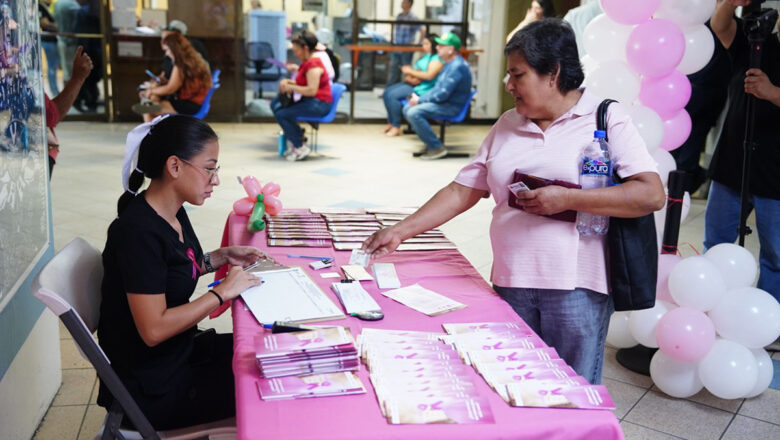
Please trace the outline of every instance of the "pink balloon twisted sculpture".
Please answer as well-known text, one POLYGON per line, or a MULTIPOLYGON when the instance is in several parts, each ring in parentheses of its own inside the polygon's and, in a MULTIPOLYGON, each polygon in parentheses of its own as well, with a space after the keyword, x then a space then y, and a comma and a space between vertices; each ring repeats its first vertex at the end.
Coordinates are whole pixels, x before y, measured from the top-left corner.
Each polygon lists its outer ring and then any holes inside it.
POLYGON ((282 211, 282 203, 277 197, 280 193, 280 186, 273 182, 269 182, 265 186, 261 186, 260 182, 253 176, 248 176, 239 180, 243 186, 247 193, 248 197, 237 200, 233 205, 233 211, 238 215, 249 216, 249 221, 247 225, 247 231, 254 233, 263 230, 266 225, 263 219, 265 212, 273 216, 282 211))

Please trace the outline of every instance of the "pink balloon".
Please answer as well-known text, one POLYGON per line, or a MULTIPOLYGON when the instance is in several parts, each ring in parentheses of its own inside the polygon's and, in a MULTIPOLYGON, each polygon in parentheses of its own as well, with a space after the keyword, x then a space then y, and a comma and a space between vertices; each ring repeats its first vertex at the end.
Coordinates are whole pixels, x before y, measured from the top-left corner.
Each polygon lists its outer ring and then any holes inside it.
POLYGON ((671 151, 682 145, 688 138, 691 132, 692 122, 690 116, 686 110, 682 109, 669 118, 664 121, 664 135, 661 143, 660 148, 667 151, 671 151))
POLYGON ((676 303, 671 296, 668 284, 668 278, 674 266, 682 260, 680 256, 673 254, 659 254, 657 277, 656 296, 656 301, 665 301, 676 305, 676 303))
POLYGON ((640 102, 646 106, 654 110, 663 119, 667 119, 685 107, 690 98, 691 92, 691 84, 687 77, 681 72, 674 70, 670 74, 660 77, 644 77, 641 81, 641 86, 639 96, 640 102))
POLYGON ((255 177, 251 176, 246 176, 242 181, 243 186, 247 193, 247 194, 251 199, 256 200, 257 196, 261 191, 261 186, 255 177))
POLYGON ((661 351, 672 359, 683 362, 692 362, 700 360, 708 353, 715 341, 715 327, 709 317, 703 312, 688 307, 680 307, 669 311, 661 317, 656 327, 656 340, 661 351))
POLYGON ((278 196, 280 193, 280 186, 277 184, 273 182, 269 182, 263 187, 262 192, 265 196, 278 196))
POLYGON ((647 21, 660 4, 661 0, 633 0, 629 1, 623 0, 601 0, 601 6, 608 17, 614 21, 622 24, 629 25, 638 24, 647 21))
POLYGON ((268 196, 264 198, 264 203, 266 212, 270 215, 275 215, 282 211, 282 204, 280 200, 273 196, 268 196))
MULTIPOLYGON (((638 73, 650 77, 658 77, 666 75, 673 71, 681 61, 685 48, 685 36, 678 26, 669 20, 661 19, 653 19, 637 26, 629 36, 626 48, 626 55, 629 66, 638 73)), ((634 2, 623 2, 632 7, 634 2)))
POLYGON ((233 210, 236 214, 245 216, 250 214, 254 206, 255 200, 248 198, 243 198, 236 201, 233 205, 233 210))

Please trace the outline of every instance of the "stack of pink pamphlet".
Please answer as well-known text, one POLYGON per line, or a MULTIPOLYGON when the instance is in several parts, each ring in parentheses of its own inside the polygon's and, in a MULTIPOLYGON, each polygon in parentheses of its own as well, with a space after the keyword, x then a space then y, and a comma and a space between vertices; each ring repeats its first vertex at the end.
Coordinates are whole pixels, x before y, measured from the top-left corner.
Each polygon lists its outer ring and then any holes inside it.
POLYGON ((344 371, 356 371, 359 367, 359 360, 354 340, 348 328, 341 327, 333 327, 307 331, 284 333, 260 333, 255 338, 256 361, 262 378, 268 378, 313 374, 319 374, 344 371))
POLYGON ((349 395, 354 394, 364 394, 366 391, 362 383, 354 372, 340 372, 300 376, 291 376, 263 379, 256 382, 262 400, 277 400, 349 395))
POLYGON ((478 323, 444 324, 444 328, 450 335, 443 339, 454 345, 462 359, 473 366, 485 380, 502 398, 513 406, 532 407, 566 407, 588 409, 616 409, 605 386, 590 384, 561 359, 553 348, 547 347, 533 331, 523 323, 502 323, 478 323))
POLYGON ((300 210, 285 210, 274 216, 265 215, 267 241, 269 246, 289 246, 312 247, 330 247, 332 243, 325 221, 320 215, 300 210))
POLYGON ((397 330, 364 329, 359 341, 363 359, 370 371, 370 378, 375 390, 382 413, 391 424, 416 424, 449 423, 470 424, 493 423, 494 419, 488 400, 478 393, 471 369, 462 363, 456 351, 438 339, 442 334, 397 330))

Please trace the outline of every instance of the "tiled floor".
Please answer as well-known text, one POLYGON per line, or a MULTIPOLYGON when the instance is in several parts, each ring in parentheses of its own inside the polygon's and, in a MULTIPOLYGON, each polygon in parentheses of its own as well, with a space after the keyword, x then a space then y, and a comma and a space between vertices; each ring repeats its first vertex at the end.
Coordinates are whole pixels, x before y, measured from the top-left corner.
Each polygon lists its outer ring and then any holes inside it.
MULTIPOLYGON (((271 124, 213 124, 221 138, 222 184, 204 206, 189 208, 190 217, 205 250, 217 247, 225 220, 234 200, 246 195, 234 177, 252 174, 263 182, 271 180, 281 184, 281 199, 286 207, 383 205, 388 206, 409 206, 422 204, 439 188, 451 181, 458 169, 467 163, 467 159, 450 159, 428 162, 412 159, 409 153, 420 146, 415 136, 384 138, 379 125, 326 125, 321 129, 319 155, 303 162, 292 163, 281 160, 276 154, 278 126, 271 124)), ((655 389, 650 378, 630 372, 615 363, 615 349, 607 347, 604 374, 605 382, 617 404, 616 414, 628 439, 780 439, 780 391, 771 389, 755 399, 726 401, 717 398, 704 391, 689 399, 672 399, 655 389)), ((107 226, 115 216, 116 200, 121 193, 120 170, 128 124, 64 123, 57 129, 62 151, 51 182, 55 246, 57 250, 79 235, 102 250, 107 226)), ((34 438, 64 440, 92 438, 101 423, 105 411, 96 404, 96 374, 81 357, 65 329, 61 328, 63 384, 34 438)), ((488 228, 492 200, 482 200, 477 206, 442 227, 484 277, 489 275, 491 258, 488 228)), ((704 201, 694 200, 688 217, 681 228, 680 241, 701 250, 704 201)), ((455 127, 447 129, 448 144, 460 149, 475 151, 490 126, 455 127)), ((231 331, 229 313, 220 318, 203 323, 222 331, 231 331)), ((758 240, 752 235, 748 240, 749 247, 755 254, 758 240)), ((687 246, 682 249, 686 256, 695 252, 687 246)))

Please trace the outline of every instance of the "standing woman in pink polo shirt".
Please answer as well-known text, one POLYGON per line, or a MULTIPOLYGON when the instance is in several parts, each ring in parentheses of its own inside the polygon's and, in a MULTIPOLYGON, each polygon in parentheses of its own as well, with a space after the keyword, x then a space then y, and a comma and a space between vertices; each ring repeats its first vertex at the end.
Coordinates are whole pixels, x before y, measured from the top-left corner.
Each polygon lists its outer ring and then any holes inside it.
POLYGON ((395 250, 402 241, 444 223, 475 205, 481 198, 491 196, 495 200, 490 231, 493 253, 491 280, 497 293, 510 304, 522 319, 576 371, 593 384, 600 383, 605 339, 612 309, 606 267, 605 236, 580 236, 573 222, 551 219, 548 215, 573 210, 618 217, 638 217, 663 207, 665 195, 654 161, 622 105, 610 105, 608 119, 611 158, 616 172, 626 182, 619 186, 584 190, 552 185, 525 192, 517 200, 522 210, 508 206, 510 194, 506 186, 512 182, 514 170, 541 177, 577 183, 581 153, 592 140, 596 125, 596 110, 601 100, 580 87, 584 77, 579 60, 574 34, 569 25, 560 19, 550 18, 532 23, 518 31, 505 46, 508 79, 505 88, 514 98, 515 108, 504 113, 492 128, 472 162, 463 168, 452 182, 439 191, 419 210, 401 222, 372 235, 362 246, 378 258, 395 250))

